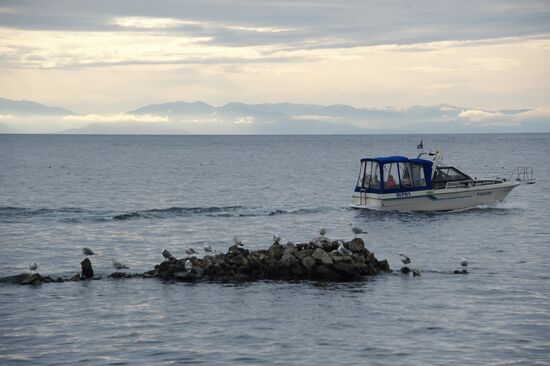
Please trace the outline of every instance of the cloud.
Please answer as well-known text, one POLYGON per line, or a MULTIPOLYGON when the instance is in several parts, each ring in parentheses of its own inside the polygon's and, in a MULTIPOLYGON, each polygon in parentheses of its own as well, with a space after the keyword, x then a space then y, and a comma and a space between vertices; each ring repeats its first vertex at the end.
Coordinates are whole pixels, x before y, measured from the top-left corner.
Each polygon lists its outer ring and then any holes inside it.
POLYGON ((343 118, 336 116, 316 115, 296 115, 291 117, 291 119, 301 121, 318 121, 337 122, 341 122, 343 118))
POLYGON ((546 107, 540 107, 535 109, 517 112, 512 112, 506 113, 502 111, 487 111, 471 109, 465 110, 459 113, 458 117, 472 124, 486 126, 519 126, 525 123, 542 121, 550 123, 550 108, 546 107))
POLYGON ((7 121, 13 119, 14 116, 12 115, 4 114, 0 114, 0 121, 7 121))
POLYGON ((119 17, 111 20, 111 24, 113 24, 122 27, 136 28, 153 29, 157 29, 174 28, 179 26, 188 25, 197 25, 201 22, 187 20, 183 20, 171 18, 138 17, 119 17))
POLYGON ((476 58, 467 60, 468 63, 473 65, 477 67, 478 69, 488 71, 506 71, 515 68, 519 67, 521 65, 520 61, 516 59, 506 58, 497 58, 494 57, 490 58, 476 58))
POLYGON ((119 114, 98 114, 76 115, 66 116, 62 117, 62 121, 81 122, 94 122, 105 123, 128 122, 153 123, 164 122, 169 122, 169 118, 164 116, 160 116, 149 114, 138 115, 121 113, 119 114))
POLYGON ((251 116, 239 116, 234 120, 234 124, 252 124, 256 122, 256 118, 255 118, 251 116))

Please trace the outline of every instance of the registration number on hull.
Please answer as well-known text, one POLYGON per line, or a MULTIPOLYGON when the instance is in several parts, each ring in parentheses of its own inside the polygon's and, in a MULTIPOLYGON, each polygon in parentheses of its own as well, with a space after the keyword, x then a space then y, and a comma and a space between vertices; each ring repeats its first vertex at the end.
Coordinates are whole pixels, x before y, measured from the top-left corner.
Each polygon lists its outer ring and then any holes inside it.
POLYGON ((411 193, 409 192, 398 192, 400 193, 396 193, 396 197, 398 198, 405 197, 410 197, 411 195, 411 193))

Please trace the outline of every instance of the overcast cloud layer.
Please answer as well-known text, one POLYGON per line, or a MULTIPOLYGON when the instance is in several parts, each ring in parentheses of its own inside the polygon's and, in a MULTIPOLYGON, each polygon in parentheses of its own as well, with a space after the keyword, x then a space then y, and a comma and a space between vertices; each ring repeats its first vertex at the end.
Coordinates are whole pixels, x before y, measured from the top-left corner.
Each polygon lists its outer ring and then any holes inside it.
POLYGON ((482 110, 495 110, 517 108, 543 109, 548 107, 550 46, 550 1, 267 1, 202 0, 198 1, 0 1, 0 97, 33 100, 46 104, 59 105, 88 114, 117 113, 151 103, 203 100, 217 105, 236 100, 251 103, 291 101, 296 103, 343 104, 366 107, 454 104, 482 110))

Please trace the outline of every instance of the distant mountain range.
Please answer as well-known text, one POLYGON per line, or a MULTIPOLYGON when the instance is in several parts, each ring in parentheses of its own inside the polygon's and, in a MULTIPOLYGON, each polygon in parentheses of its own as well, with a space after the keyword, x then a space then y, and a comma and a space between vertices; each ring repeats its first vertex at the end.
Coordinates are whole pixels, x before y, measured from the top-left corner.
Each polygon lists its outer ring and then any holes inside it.
POLYGON ((46 125, 50 126, 49 132, 87 134, 337 134, 394 133, 444 133, 477 132, 521 132, 550 131, 550 110, 546 108, 488 111, 443 104, 432 106, 414 106, 406 108, 356 108, 346 105, 328 105, 281 103, 248 104, 235 102, 216 107, 200 101, 194 102, 181 101, 147 105, 125 113, 105 115, 81 115, 60 107, 52 107, 29 101, 14 101, 0 98, 0 133, 21 132, 42 132, 46 125), (41 122, 33 124, 33 118, 41 122))
POLYGON ((31 101, 22 100, 16 101, 0 98, 0 114, 8 114, 31 115, 57 115, 61 116, 70 115, 75 115, 76 113, 60 107, 45 106, 45 105, 31 101))

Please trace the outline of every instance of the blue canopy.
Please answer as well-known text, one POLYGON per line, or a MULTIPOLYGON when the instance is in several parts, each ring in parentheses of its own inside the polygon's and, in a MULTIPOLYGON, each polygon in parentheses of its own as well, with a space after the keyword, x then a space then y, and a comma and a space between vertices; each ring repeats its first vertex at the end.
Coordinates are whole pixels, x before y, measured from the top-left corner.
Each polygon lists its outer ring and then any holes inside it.
POLYGON ((362 167, 364 163, 373 162, 378 164, 378 170, 375 174, 380 177, 380 183, 377 183, 374 187, 372 184, 364 186, 359 181, 355 190, 357 192, 371 192, 375 193, 398 192, 403 192, 419 190, 431 189, 432 185, 431 177, 433 162, 429 160, 414 158, 410 159, 403 156, 390 156, 386 157, 365 158, 361 159, 362 167), (386 187, 381 183, 386 179, 384 176, 384 165, 394 163, 407 163, 417 165, 421 165, 424 177, 423 182, 421 185, 409 186, 400 185, 390 188, 386 187))
POLYGON ((407 162, 410 160, 406 157, 402 156, 390 156, 388 157, 364 158, 360 160, 362 161, 360 162, 367 161, 374 161, 382 164, 386 163, 399 162, 407 162))

